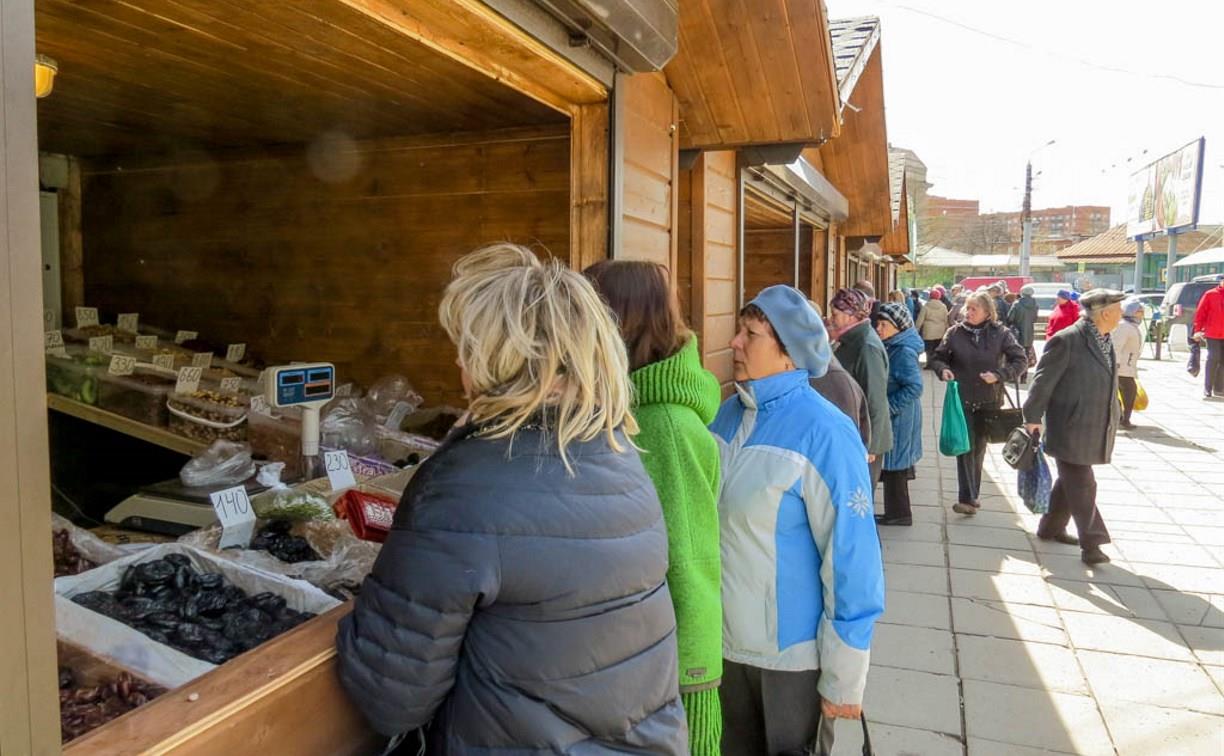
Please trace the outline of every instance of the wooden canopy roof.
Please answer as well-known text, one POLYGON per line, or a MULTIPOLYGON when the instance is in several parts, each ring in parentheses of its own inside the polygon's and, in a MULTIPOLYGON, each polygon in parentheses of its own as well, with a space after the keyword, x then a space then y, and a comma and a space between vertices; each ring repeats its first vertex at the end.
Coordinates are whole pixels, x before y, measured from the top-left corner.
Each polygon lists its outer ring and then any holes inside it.
POLYGON ((680 103, 681 148, 719 148, 753 144, 786 143, 818 144, 838 134, 840 105, 824 0, 680 0, 679 52, 663 70, 680 103))

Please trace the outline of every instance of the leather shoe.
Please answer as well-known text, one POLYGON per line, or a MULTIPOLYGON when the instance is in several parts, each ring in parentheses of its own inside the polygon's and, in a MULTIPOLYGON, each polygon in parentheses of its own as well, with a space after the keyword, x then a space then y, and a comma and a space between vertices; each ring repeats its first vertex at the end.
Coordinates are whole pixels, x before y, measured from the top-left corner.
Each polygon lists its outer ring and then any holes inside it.
POLYGON ((1038 534, 1039 540, 1056 542, 1068 545, 1079 545, 1079 539, 1076 537, 1064 532, 1053 535, 1044 535, 1038 534))
POLYGON ((1094 565, 1108 563, 1112 560, 1098 547, 1087 549, 1082 552, 1081 559, 1085 564, 1094 565))
POLYGON ((882 515, 876 515, 875 520, 878 525, 889 526, 912 526, 912 516, 894 517, 889 518, 882 515))
POLYGON ((952 508, 954 512, 965 515, 976 515, 978 508, 973 505, 973 504, 961 502, 957 502, 952 508))

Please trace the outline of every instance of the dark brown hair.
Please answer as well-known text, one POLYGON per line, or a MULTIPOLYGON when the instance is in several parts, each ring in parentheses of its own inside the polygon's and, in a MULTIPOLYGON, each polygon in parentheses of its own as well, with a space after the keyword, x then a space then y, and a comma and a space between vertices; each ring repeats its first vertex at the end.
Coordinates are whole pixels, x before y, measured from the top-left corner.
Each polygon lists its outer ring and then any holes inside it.
POLYGON ((789 355, 785 345, 781 340, 764 311, 757 305, 750 303, 741 309, 738 317, 742 320, 753 320, 765 324, 769 329, 770 334, 779 347, 780 351, 785 355, 789 355))
POLYGON ((682 348, 692 335, 682 316, 676 296, 670 287, 667 269, 658 264, 642 261, 617 261, 605 260, 588 267, 584 273, 615 316, 627 349, 631 371, 670 357, 682 348))

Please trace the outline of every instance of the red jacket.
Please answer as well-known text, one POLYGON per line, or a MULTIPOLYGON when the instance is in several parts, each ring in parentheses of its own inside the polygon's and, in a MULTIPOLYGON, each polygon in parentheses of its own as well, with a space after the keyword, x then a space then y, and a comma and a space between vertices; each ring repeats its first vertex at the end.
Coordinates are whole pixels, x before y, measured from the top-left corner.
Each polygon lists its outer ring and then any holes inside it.
POLYGON ((1200 299, 1193 323, 1193 334, 1203 332, 1209 339, 1224 339, 1224 286, 1217 286, 1204 294, 1200 299))
POLYGON ((1080 316, 1080 308, 1077 302, 1069 301, 1057 305, 1050 316, 1046 331, 1047 340, 1060 331, 1074 324, 1080 316))

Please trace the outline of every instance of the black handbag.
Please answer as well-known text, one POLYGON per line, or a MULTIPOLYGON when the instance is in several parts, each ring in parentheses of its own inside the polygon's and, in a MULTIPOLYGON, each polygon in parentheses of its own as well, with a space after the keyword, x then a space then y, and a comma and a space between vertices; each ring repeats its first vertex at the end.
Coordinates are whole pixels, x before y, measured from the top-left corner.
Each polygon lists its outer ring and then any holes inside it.
MULTIPOLYGON (((804 749, 782 752, 779 756, 830 756, 832 751, 835 720, 825 719, 822 713, 818 729, 818 734, 804 749)), ((864 714, 860 714, 860 721, 863 733, 862 756, 874 756, 867 721, 864 714)))
POLYGON ((1016 396, 1014 401, 1004 388, 1004 395, 1012 406, 984 409, 979 411, 982 418, 982 425, 988 443, 1006 443, 1013 430, 1023 425, 1023 414, 1020 404, 1019 382, 1015 381, 1016 396))
POLYGON ((1004 444, 1002 455, 1005 462, 1013 469, 1019 471, 1029 471, 1035 462, 1039 441, 1037 434, 1028 432, 1024 427, 1017 427, 1011 431, 1004 444))

